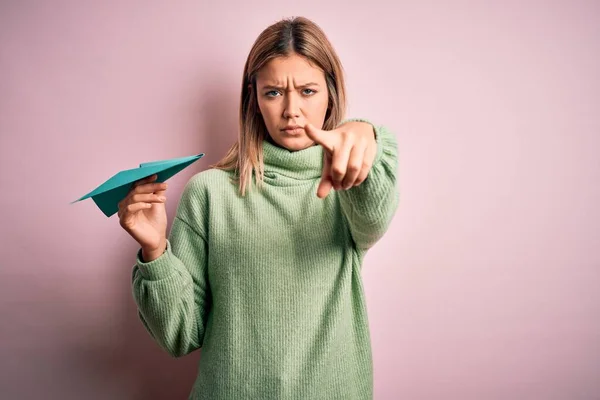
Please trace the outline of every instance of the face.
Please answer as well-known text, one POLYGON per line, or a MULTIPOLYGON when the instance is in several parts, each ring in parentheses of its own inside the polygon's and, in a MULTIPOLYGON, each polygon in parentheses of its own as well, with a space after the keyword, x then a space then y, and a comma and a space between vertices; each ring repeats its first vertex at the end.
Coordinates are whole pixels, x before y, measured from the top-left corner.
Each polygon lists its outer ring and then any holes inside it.
POLYGON ((305 133, 303 128, 305 124, 309 122, 317 128, 322 129, 328 105, 328 92, 324 72, 316 66, 312 66, 305 58, 295 53, 288 57, 279 57, 272 60, 259 70, 257 77, 257 97, 259 109, 272 140, 275 144, 292 151, 302 150, 315 144, 305 133), (291 126, 298 126, 298 129, 285 129, 291 126))

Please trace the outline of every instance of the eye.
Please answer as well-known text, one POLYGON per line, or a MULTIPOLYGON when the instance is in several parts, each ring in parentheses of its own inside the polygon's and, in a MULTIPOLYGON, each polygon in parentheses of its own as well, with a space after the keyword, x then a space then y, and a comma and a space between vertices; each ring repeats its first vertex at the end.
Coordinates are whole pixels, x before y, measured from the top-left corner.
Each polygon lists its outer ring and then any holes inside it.
POLYGON ((317 92, 312 89, 308 89, 308 88, 303 90, 303 94, 307 95, 309 96, 314 94, 315 93, 317 92), (311 91, 308 93, 306 93, 306 91, 311 91))
POLYGON ((279 92, 275 90, 274 90, 267 92, 265 95, 268 97, 276 97, 276 94, 280 93, 279 92), (270 94, 275 94, 273 95, 270 94))

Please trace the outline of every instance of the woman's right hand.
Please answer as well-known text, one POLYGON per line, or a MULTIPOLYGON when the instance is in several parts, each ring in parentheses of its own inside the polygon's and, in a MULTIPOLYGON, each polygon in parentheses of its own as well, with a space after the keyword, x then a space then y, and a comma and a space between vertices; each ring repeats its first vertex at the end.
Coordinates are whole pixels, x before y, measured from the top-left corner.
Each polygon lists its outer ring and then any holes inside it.
POLYGON ((119 208, 118 213, 120 224, 140 245, 142 249, 144 261, 148 262, 156 258, 162 254, 166 248, 166 238, 167 220, 166 207, 165 208, 167 183, 151 183, 157 179, 157 174, 153 175, 134 182, 126 197, 118 204, 119 208))

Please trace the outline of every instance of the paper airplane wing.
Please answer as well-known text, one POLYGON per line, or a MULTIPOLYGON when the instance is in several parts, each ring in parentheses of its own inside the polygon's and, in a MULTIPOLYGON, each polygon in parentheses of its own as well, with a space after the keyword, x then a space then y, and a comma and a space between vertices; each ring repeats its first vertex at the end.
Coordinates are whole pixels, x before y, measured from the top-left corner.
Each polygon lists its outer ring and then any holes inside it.
POLYGON ((72 202, 71 204, 91 197, 96 204, 108 218, 118 211, 118 203, 126 196, 134 182, 154 174, 158 175, 157 179, 153 182, 158 182, 162 183, 204 156, 204 153, 192 156, 151 162, 140 164, 140 167, 121 171, 114 175, 91 192, 72 202))
POLYGON ((173 160, 162 160, 158 161, 154 161, 145 163, 141 163, 139 166, 139 168, 144 168, 153 166, 160 165, 173 162, 171 161, 173 160))

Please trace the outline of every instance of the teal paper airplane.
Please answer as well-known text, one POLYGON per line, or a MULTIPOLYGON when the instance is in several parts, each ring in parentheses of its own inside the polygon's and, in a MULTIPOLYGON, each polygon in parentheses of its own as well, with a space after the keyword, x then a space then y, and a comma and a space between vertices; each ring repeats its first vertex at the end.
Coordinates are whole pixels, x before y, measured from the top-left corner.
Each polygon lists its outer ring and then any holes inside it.
POLYGON ((201 153, 196 155, 192 156, 142 163, 137 168, 121 171, 114 175, 91 192, 76 200, 70 203, 71 204, 85 199, 91 197, 96 204, 107 217, 109 217, 118 211, 118 203, 126 196, 134 182, 152 175, 157 174, 158 176, 154 182, 158 182, 162 183, 205 155, 201 153))

